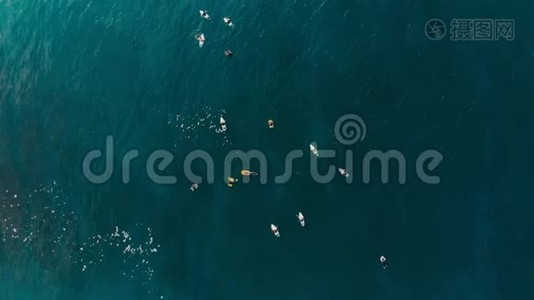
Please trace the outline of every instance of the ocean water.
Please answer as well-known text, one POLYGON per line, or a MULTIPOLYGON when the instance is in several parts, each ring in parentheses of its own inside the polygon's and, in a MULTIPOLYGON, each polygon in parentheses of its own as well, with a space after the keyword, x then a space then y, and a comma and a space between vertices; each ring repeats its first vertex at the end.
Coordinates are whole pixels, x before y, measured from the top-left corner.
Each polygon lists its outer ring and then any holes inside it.
MULTIPOLYGON (((272 1, 172 1, 2 0, 0 10, 0 299, 459 299, 532 299, 534 295, 533 182, 534 78, 534 4, 529 1, 373 1, 319 0, 282 2, 272 1), (425 35, 425 23, 435 17, 448 24, 454 18, 514 19, 514 41, 431 41, 425 35), (268 159, 269 184, 260 184, 258 177, 229 189, 223 181, 224 157, 234 149, 263 151, 268 159), (406 157, 407 183, 399 184, 394 166, 388 184, 381 183, 376 164, 369 184, 362 183, 362 156, 370 150, 398 150, 406 157), (344 165, 346 149, 354 152, 353 183, 347 184, 340 175, 327 185, 314 182, 310 174, 308 144, 313 141, 322 149, 336 150, 336 158, 319 161, 322 172, 329 164, 344 165), (107 135, 114 138, 114 174, 105 184, 89 183, 81 169, 84 156, 93 149, 104 149, 107 135), (184 157, 192 150, 205 150, 215 159, 215 181, 192 193, 183 170, 184 157), (357 114, 365 121, 367 132, 364 141, 346 147, 336 139, 334 123, 345 114, 357 114), (161 173, 178 176, 175 184, 163 185, 152 182, 144 169, 148 155, 159 148, 174 154, 174 162, 161 173), (441 152, 443 160, 433 173, 440 176, 440 184, 425 184, 416 175, 416 158, 428 148, 441 152), (272 178, 283 173, 285 155, 294 148, 306 151, 304 157, 293 164, 294 175, 286 184, 274 184, 272 178), (130 183, 122 183, 122 156, 134 148, 140 156, 132 162, 130 183), (217 133, 219 116, 225 116, 229 130, 217 133), (194 36, 202 31, 206 36, 205 47, 199 48, 194 36), (295 216, 300 210, 307 218, 306 228, 300 227, 295 216), (270 223, 278 224, 282 236, 276 239, 269 230, 270 223), (386 254, 390 266, 384 271, 377 258, 386 254), (209 9, 211 21, 201 19, 197 10, 209 9), (231 16, 236 28, 226 27, 221 18, 231 16), (277 128, 268 130, 266 120, 275 119, 277 128), (236 54, 230 59, 223 55, 228 47, 236 54)), ((206 167, 196 161, 192 169, 201 174, 206 167)), ((104 169, 102 160, 95 163, 95 171, 104 169)))

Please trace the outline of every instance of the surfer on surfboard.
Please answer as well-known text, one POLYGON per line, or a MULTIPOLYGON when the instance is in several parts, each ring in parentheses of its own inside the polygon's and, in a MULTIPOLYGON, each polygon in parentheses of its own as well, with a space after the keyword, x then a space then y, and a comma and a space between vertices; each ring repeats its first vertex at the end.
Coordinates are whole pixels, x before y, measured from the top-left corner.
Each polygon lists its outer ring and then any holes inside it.
POLYGON ((203 47, 205 41, 205 37, 203 33, 201 33, 195 36, 195 37, 197 40, 199 44, 199 47, 203 47))
POLYGON ((225 132, 227 129, 226 123, 225 119, 221 116, 220 118, 221 132, 225 132))
POLYGON ((231 19, 227 17, 224 17, 223 19, 224 23, 230 27, 234 27, 234 25, 231 19))
POLYGON ((227 179, 227 183, 228 187, 233 187, 234 185, 238 180, 232 177, 228 177, 227 179))
POLYGON ((349 177, 350 176, 348 172, 344 169, 342 168, 338 168, 338 170, 341 175, 345 177, 349 177))
POLYGON ((207 10, 200 10, 199 12, 201 17, 205 19, 210 20, 210 17, 207 10))
POLYGON ((382 264, 383 269, 386 269, 388 266, 387 260, 385 256, 380 256, 379 261, 380 259, 380 263, 382 264))
POLYGON ((241 173, 241 175, 246 176, 255 176, 259 174, 257 172, 253 172, 248 170, 242 170, 241 173))
POLYGON ((312 144, 310 144, 310 150, 314 155, 318 157, 319 155, 319 154, 318 150, 316 146, 312 144))
POLYGON ((280 237, 280 234, 277 226, 273 224, 271 224, 271 229, 273 233, 276 237, 280 237))
POLYGON ((305 220, 304 216, 300 211, 297 215, 297 217, 299 221, 301 226, 304 227, 305 227, 305 220))

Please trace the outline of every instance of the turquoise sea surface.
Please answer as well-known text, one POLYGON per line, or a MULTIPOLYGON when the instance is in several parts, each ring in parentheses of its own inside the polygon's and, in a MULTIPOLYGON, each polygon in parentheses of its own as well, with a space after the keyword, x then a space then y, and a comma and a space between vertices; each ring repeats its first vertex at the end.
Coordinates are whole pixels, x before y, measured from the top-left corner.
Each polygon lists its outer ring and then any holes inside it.
MULTIPOLYGON (((534 1, 313 0, 306 1, 0 0, 0 299, 175 299, 216 300, 327 299, 534 299, 534 134, 534 1), (510 41, 450 41, 449 31, 443 40, 430 40, 425 34, 425 23, 434 18, 443 20, 448 29, 453 18, 514 19, 515 38, 510 41), (237 163, 232 175, 240 180, 232 189, 224 184, 224 157, 235 150, 262 150, 268 160, 268 184, 261 184, 258 176, 243 184, 237 163), (339 175, 329 184, 317 184, 310 174, 309 142, 316 142, 320 149, 336 150, 336 158, 318 160, 323 174, 330 164, 343 167, 347 149, 353 152, 352 184, 339 175), (398 165, 392 164, 389 183, 380 182, 380 165, 372 165, 371 183, 363 182, 363 158, 370 150, 398 150, 406 159, 406 184, 398 183, 398 165), (85 178, 82 167, 85 154, 97 148, 105 153, 106 137, 113 136, 113 175, 104 184, 94 184, 85 178), (215 183, 201 183, 198 191, 192 192, 183 167, 186 155, 195 149, 208 152, 215 162, 215 183), (365 139, 350 146, 337 141, 335 122, 346 114, 360 115, 367 129, 365 139), (155 184, 146 173, 146 161, 154 150, 167 150, 175 157, 170 165, 157 173, 177 176, 176 184, 155 184), (441 152, 443 160, 430 174, 440 176, 440 184, 426 184, 417 177, 416 160, 421 152, 431 149, 441 152), (284 173, 286 153, 296 149, 304 150, 304 157, 294 162, 291 181, 275 185, 273 177, 284 173), (140 155, 130 163, 130 183, 122 183, 124 154, 137 149, 140 155), (227 119, 228 131, 217 133, 220 115, 227 119), (306 216, 306 227, 301 228, 295 215, 300 211, 306 216), (204 32, 206 43, 200 49, 194 36, 204 32), (386 255, 390 266, 384 271, 377 258, 386 255), (280 239, 271 234, 270 223, 280 227, 280 239), (200 18, 199 9, 209 9, 210 21, 200 18), (221 18, 231 17, 236 27, 226 27, 221 18), (276 121, 274 130, 267 127, 268 118, 276 121), (235 56, 223 55, 229 47, 235 56)), ((193 162, 194 173, 206 174, 201 160, 193 162)), ((103 157, 93 164, 95 174, 104 170, 103 157)), ((250 169, 259 170, 259 163, 253 162, 250 169)))

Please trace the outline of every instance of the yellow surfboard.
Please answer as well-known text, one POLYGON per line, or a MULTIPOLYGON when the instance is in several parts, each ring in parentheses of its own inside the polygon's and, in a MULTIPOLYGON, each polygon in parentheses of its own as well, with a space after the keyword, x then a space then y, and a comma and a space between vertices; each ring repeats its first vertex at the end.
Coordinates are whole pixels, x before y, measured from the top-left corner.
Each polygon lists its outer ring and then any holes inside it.
POLYGON ((245 176, 258 175, 258 173, 249 171, 250 170, 242 170, 241 173, 241 175, 245 176))

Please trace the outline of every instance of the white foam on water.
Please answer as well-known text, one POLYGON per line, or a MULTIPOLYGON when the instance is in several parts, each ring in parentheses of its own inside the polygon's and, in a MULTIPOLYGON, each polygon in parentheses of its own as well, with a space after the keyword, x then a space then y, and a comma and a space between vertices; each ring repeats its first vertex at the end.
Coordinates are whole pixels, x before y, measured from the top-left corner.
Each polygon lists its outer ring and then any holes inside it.
POLYGON ((148 286, 153 277, 155 272, 151 264, 152 257, 157 251, 160 245, 153 245, 154 239, 150 227, 145 227, 141 224, 136 224, 137 227, 141 227, 147 232, 139 236, 134 236, 125 230, 121 230, 118 226, 110 233, 101 235, 99 234, 90 237, 83 242, 82 246, 73 259, 73 262, 81 266, 81 270, 84 271, 102 264, 106 261, 106 255, 109 254, 118 259, 123 263, 124 269, 120 273, 129 279, 142 279, 142 285, 146 286, 149 292, 153 290, 148 286))
POLYGON ((216 110, 209 106, 205 106, 200 109, 199 112, 188 114, 189 113, 173 114, 169 115, 167 124, 176 129, 176 134, 174 138, 174 146, 177 147, 184 144, 180 142, 186 141, 195 140, 204 137, 208 137, 214 132, 222 135, 223 137, 222 145, 228 145, 230 142, 225 132, 220 129, 219 118, 227 112, 223 109, 216 110))
POLYGON ((108 233, 96 233, 80 242, 75 239, 78 232, 78 219, 65 200, 69 198, 54 181, 52 184, 40 187, 28 193, 12 194, 8 189, 0 192, 0 234, 2 238, 0 245, 8 253, 33 253, 41 258, 44 266, 57 267, 57 262, 62 261, 67 253, 69 260, 66 266, 83 273, 91 271, 98 272, 100 266, 107 266, 110 259, 118 259, 122 264, 122 270, 116 270, 130 280, 138 280, 146 289, 147 293, 154 294, 153 288, 150 284, 155 272, 151 262, 161 246, 155 243, 151 228, 142 224, 136 224, 134 230, 135 234, 130 233, 127 229, 117 226, 108 233), (36 248, 39 252, 35 253, 36 248))

